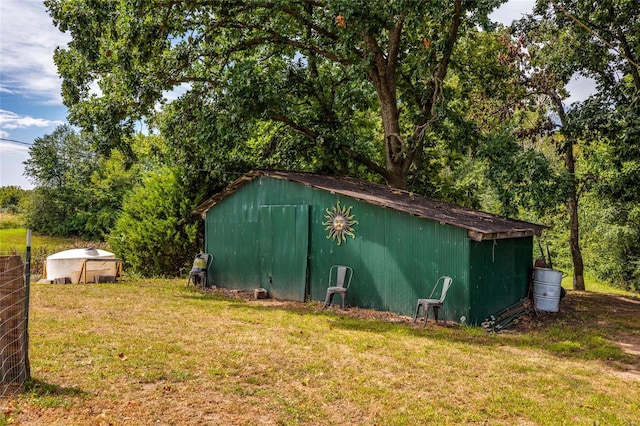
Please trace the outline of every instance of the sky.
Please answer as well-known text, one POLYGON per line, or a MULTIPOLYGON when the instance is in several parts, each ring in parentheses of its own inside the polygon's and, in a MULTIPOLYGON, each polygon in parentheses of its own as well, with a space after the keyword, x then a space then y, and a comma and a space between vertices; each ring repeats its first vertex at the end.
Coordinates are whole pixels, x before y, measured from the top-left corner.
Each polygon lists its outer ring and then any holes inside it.
MULTIPOLYGON (((35 139, 51 133, 57 126, 66 123, 67 108, 62 104, 61 85, 53 59, 53 53, 57 47, 66 47, 71 37, 62 33, 55 27, 41 0, 0 0, 0 186, 16 185, 29 190, 33 186, 23 174, 24 168, 22 163, 29 158, 28 149, 35 139)), ((532 10, 535 0, 510 0, 492 14, 491 18, 506 25, 532 10)), ((590 92, 590 85, 582 81, 574 81, 568 87, 571 95, 566 104, 586 98, 590 92)))
POLYGON ((28 146, 20 143, 5 141, 8 139, 30 144, 38 137, 51 133, 57 126, 66 122, 67 111, 62 102, 60 91, 61 84, 53 59, 53 53, 57 46, 66 46, 70 38, 55 28, 41 0, 0 0, 0 186, 14 185, 29 188, 33 187, 23 175, 23 162, 28 159, 28 146))

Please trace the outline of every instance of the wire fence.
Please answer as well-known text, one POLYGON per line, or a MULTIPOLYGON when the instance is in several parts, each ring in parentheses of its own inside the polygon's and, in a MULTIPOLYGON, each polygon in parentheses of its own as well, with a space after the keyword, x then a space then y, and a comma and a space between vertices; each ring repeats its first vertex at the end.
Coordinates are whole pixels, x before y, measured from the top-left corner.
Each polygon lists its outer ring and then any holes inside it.
POLYGON ((29 290, 28 286, 29 262, 29 252, 27 252, 27 259, 25 263, 19 255, 0 256, 0 397, 13 395, 22 390, 26 381, 30 375, 28 355, 28 318, 29 290))

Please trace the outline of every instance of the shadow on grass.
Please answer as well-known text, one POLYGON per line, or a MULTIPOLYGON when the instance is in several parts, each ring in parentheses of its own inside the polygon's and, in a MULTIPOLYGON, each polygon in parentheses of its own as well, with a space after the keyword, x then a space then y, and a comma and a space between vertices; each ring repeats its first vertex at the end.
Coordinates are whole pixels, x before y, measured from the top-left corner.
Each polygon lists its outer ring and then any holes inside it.
POLYGON ((617 369, 623 368, 640 369, 640 356, 624 351, 621 344, 630 339, 634 341, 640 340, 640 299, 599 293, 569 291, 567 296, 562 302, 558 313, 541 313, 524 317, 515 325, 499 334, 486 332, 482 327, 462 327, 451 322, 447 325, 430 321, 423 327, 421 323, 415 324, 408 317, 366 309, 351 308, 344 311, 333 309, 322 309, 322 302, 290 302, 267 299, 263 302, 251 299, 249 292, 225 293, 194 293, 183 296, 192 299, 205 299, 229 303, 232 307, 255 311, 280 310, 304 316, 315 316, 327 319, 329 328, 374 333, 387 333, 442 340, 469 345, 500 346, 506 345, 518 348, 542 350, 558 357, 585 360, 600 360, 617 369))
POLYGON ((37 379, 31 378, 25 384, 24 389, 24 393, 36 398, 51 397, 85 396, 86 394, 83 390, 77 387, 62 387, 54 384, 50 384, 37 379))
POLYGON ((209 292, 205 293, 199 292, 196 290, 189 289, 186 293, 181 295, 180 297, 187 300, 200 301, 223 301, 229 303, 240 305, 246 304, 245 300, 238 298, 229 297, 218 293, 211 293, 209 292))

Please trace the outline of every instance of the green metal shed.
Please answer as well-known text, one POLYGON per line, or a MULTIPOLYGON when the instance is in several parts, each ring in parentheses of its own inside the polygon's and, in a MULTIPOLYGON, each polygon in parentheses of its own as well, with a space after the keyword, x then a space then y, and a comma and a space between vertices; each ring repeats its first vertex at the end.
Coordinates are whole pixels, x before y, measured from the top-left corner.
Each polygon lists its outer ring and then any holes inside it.
POLYGON ((354 275, 347 299, 349 305, 412 315, 418 298, 428 297, 435 282, 442 275, 452 276, 453 284, 445 302, 447 320, 458 322, 463 315, 470 324, 478 324, 488 316, 527 296, 534 235, 539 235, 544 226, 506 218, 422 197, 409 192, 351 178, 278 171, 251 171, 202 204, 194 211, 205 219, 205 250, 215 256, 210 278, 217 286, 243 290, 265 288, 272 298, 299 301, 324 299, 328 282, 328 271, 334 263, 353 267, 354 275), (343 221, 336 226, 337 215, 343 221))

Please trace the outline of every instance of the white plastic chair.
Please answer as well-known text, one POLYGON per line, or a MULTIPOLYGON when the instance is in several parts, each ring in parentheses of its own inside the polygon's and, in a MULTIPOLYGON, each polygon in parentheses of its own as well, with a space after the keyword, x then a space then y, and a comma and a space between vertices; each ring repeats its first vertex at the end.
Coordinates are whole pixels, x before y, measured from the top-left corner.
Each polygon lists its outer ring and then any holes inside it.
MULTIPOLYGON (((444 302, 448 290, 452 283, 452 279, 447 276, 442 276, 437 281, 428 299, 418 299, 416 310, 413 323, 416 323, 420 308, 422 305, 424 313, 424 322, 423 326, 425 326, 427 322, 429 308, 432 308, 434 313, 435 322, 438 323, 438 312, 441 308, 444 312, 444 302), (442 282, 441 293, 438 299, 432 298, 441 280, 442 282)), ((446 325, 446 313, 443 319, 446 325)))
POLYGON ((332 299, 335 294, 340 294, 342 298, 342 310, 346 309, 346 295, 352 279, 353 271, 350 267, 342 265, 334 265, 330 268, 329 277, 329 286, 327 289, 324 308, 330 307, 332 299), (331 283, 335 283, 334 287, 331 283))

